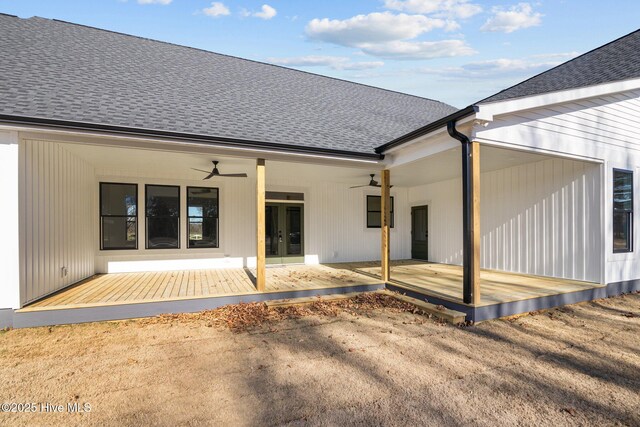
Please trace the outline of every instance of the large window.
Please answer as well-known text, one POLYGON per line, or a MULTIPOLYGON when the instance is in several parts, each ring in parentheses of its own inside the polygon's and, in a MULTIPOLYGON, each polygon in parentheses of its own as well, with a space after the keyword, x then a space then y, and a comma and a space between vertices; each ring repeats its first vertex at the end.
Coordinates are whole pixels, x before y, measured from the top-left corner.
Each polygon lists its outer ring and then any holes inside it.
POLYGON ((146 231, 147 249, 172 249, 179 248, 180 206, 180 187, 176 186, 150 185, 146 185, 146 231))
MULTIPOLYGON (((381 228, 381 196, 377 196, 367 195, 367 228, 381 228)), ((393 228, 394 226, 394 197, 391 197, 391 210, 390 227, 393 228)))
POLYGON ((622 252, 631 252, 633 248, 633 175, 631 171, 620 170, 614 169, 613 174, 613 251, 617 253, 622 252))
POLYGON ((218 188, 187 187, 188 231, 188 248, 218 248, 218 224, 219 212, 218 193, 218 188))
POLYGON ((101 250, 129 249, 137 249, 137 184, 109 183, 100 183, 100 214, 101 250))

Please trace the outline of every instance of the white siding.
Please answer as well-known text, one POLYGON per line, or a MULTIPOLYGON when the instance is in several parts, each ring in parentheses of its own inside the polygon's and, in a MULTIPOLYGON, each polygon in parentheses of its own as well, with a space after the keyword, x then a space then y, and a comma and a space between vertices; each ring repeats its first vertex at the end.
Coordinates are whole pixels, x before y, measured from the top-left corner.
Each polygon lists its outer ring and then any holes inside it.
POLYGON ((0 282, 0 310, 7 308, 20 308, 20 259, 19 252, 20 242, 19 225, 21 220, 19 209, 20 167, 19 169, 20 159, 19 140, 17 132, 0 132, 0 198, 3 204, 0 216, 0 271, 2 275, 0 282))
POLYGON ((480 141, 492 141, 528 148, 532 147, 562 153, 601 159, 614 159, 625 160, 632 156, 637 159, 640 152, 640 142, 636 131, 640 126, 640 91, 631 91, 626 93, 524 111, 498 117, 485 128, 476 129, 474 137, 480 141))
POLYGON ((39 298, 94 274, 93 237, 93 224, 95 220, 92 209, 94 173, 90 165, 65 150, 58 144, 46 141, 22 140, 20 147, 25 153, 20 157, 24 163, 21 167, 21 186, 24 190, 21 195, 21 213, 23 217, 21 271, 21 300, 23 304, 39 298), (66 267, 66 275, 62 272, 66 267))
MULTIPOLYGON (((98 170, 95 186, 101 181, 137 183, 139 190, 139 249, 134 251, 100 251, 98 239, 94 242, 97 272, 137 271, 181 268, 179 269, 255 266, 255 182, 254 178, 242 179, 222 179, 205 184, 220 188, 220 249, 186 249, 186 203, 185 196, 186 186, 203 186, 202 181, 185 181, 176 176, 158 174, 152 177, 111 170, 98 170), (181 248, 174 250, 145 250, 144 221, 144 184, 180 184, 183 209, 181 221, 181 248)), ((366 229, 366 208, 365 203, 367 194, 380 194, 380 190, 350 189, 350 184, 307 179, 303 176, 274 180, 269 178, 269 162, 267 162, 267 191, 284 191, 301 192, 305 194, 304 211, 304 230, 305 262, 309 264, 318 263, 344 262, 380 259, 380 229, 366 229)), ((410 211, 407 206, 406 189, 393 187, 392 194, 395 199, 395 226, 391 234, 391 255, 395 260, 409 257, 410 211)), ((98 198, 96 194, 93 208, 98 211, 98 198)), ((97 221, 94 225, 97 234, 98 228, 97 221)))
MULTIPOLYGON (((481 268, 600 282, 600 205, 599 166, 570 160, 550 159, 540 162, 531 163, 481 174, 481 268)), ((410 205, 429 204, 429 257, 431 261, 455 264, 462 264, 462 203, 460 178, 411 188, 409 192, 410 205)))
MULTIPOLYGON (((380 229, 366 229, 366 195, 380 195, 380 189, 350 189, 351 184, 318 181, 302 182, 297 180, 270 182, 267 178, 267 187, 273 189, 284 189, 294 192, 296 187, 305 191, 305 226, 306 236, 305 243, 307 256, 317 257, 319 262, 342 262, 372 260, 380 260, 380 229)), ((391 258, 401 259, 410 257, 409 239, 410 235, 410 211, 407 205, 407 189, 394 187, 391 191, 394 201, 395 226, 391 232, 391 258)))
MULTIPOLYGON (((491 143, 523 149, 539 149, 560 154, 584 157, 602 161, 604 170, 601 186, 602 201, 598 207, 604 231, 602 241, 592 243, 599 244, 604 252, 598 261, 604 270, 603 280, 607 283, 629 280, 640 279, 640 229, 640 197, 635 197, 635 223, 634 252, 627 254, 614 254, 612 250, 612 169, 617 168, 634 171, 635 195, 640 193, 640 141, 637 131, 640 127, 640 89, 627 92, 529 110, 507 115, 499 116, 485 128, 475 129, 474 138, 482 143, 491 143)), ((596 260, 584 259, 588 264, 596 260)))

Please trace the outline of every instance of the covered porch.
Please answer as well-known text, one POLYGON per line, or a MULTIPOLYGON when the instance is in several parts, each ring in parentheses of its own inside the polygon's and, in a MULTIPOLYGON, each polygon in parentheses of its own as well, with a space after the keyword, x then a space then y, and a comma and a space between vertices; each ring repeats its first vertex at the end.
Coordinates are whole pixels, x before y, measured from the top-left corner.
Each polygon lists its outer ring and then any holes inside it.
MULTIPOLYGON (((110 315, 94 317, 88 310, 121 310, 120 318, 212 308, 225 304, 381 289, 385 287, 456 309, 493 307, 491 317, 538 309, 565 301, 554 297, 590 291, 600 286, 600 257, 599 166, 537 153, 480 145, 476 142, 463 151, 459 142, 446 135, 429 143, 429 150, 387 154, 388 160, 307 158, 233 153, 220 148, 141 145, 104 138, 52 138, 34 134, 22 140, 25 167, 23 205, 35 207, 27 211, 21 231, 28 257, 23 258, 22 313, 84 310, 80 319, 108 319, 110 315), (202 180, 213 160, 229 175, 202 180), (502 308, 523 301, 545 301, 508 310, 502 308), (162 204, 172 207, 163 214, 156 208, 162 204)), ((471 310, 470 320, 480 319, 471 310)))
MULTIPOLYGON (((487 269, 480 269, 480 302, 476 304, 465 303, 463 292, 463 266, 444 264, 413 260, 391 261, 390 278, 387 284, 387 289, 463 312, 467 315, 467 320, 479 321, 494 318, 604 297, 608 295, 607 286, 592 282, 514 273, 487 269)), ((374 262, 352 264, 354 271, 368 275, 373 278, 380 277, 380 266, 374 262)))
POLYGON ((217 298, 233 296, 269 294, 277 298, 287 298, 282 295, 305 291, 330 290, 338 294, 357 286, 382 285, 381 280, 353 270, 351 264, 327 264, 325 265, 306 265, 270 266, 266 268, 266 290, 260 293, 256 288, 255 269, 241 268, 224 268, 193 270, 181 270, 129 273, 98 274, 26 306, 23 311, 43 310, 139 303, 162 302, 203 298, 217 298))

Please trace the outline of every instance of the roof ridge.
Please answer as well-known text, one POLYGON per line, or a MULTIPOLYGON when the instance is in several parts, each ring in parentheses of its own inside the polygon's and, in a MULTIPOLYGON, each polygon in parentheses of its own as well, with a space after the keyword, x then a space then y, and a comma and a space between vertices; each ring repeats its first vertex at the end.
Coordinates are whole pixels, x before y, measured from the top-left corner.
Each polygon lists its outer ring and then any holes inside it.
MULTIPOLYGON (((617 38, 605 44, 592 49, 569 60, 555 66, 549 69, 539 73, 527 79, 517 83, 500 91, 482 99, 472 104, 473 105, 477 105, 487 100, 516 87, 524 84, 536 78, 566 65, 606 47, 621 40, 633 35, 634 34, 640 32, 640 28, 617 38)), ((494 102, 500 102, 500 100, 494 102)))
MULTIPOLYGON (((457 108, 439 100, 434 99, 411 94, 348 80, 297 69, 252 59, 244 58, 228 54, 220 53, 205 49, 146 37, 92 26, 63 20, 54 18, 46 18, 38 16, 34 16, 25 19, 35 19, 33 18, 48 20, 91 29, 139 39, 178 47, 191 49, 209 54, 217 55, 235 59, 278 68, 323 78, 347 83, 364 87, 388 92, 401 95, 439 103, 453 108, 457 108)), ((21 19, 23 19, 16 16, 8 15, 21 19)))

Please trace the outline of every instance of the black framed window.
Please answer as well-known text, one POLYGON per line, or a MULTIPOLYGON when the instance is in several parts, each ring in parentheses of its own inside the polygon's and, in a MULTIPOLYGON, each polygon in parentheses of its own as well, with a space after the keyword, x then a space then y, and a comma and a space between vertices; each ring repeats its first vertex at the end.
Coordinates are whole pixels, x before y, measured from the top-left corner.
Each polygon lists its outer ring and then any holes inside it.
MULTIPOLYGON (((381 196, 367 195, 367 228, 381 228, 381 196)), ((390 227, 393 228, 394 226, 394 196, 390 197, 391 201, 391 208, 390 227)))
POLYGON ((137 249, 138 245, 137 238, 137 184, 115 183, 100 182, 100 226, 101 250, 133 249, 137 249))
POLYGON ((187 210, 188 218, 187 222, 188 232, 188 248, 219 248, 219 192, 218 188, 198 187, 187 187, 187 210))
POLYGON ((633 208, 633 174, 631 171, 615 169, 613 171, 613 253, 630 252, 633 250, 633 219, 634 215, 633 208))
POLYGON ((147 184, 145 188, 146 202, 146 245, 147 249, 174 249, 180 247, 180 186, 156 185, 147 184))

